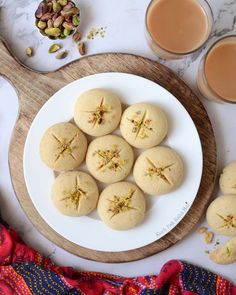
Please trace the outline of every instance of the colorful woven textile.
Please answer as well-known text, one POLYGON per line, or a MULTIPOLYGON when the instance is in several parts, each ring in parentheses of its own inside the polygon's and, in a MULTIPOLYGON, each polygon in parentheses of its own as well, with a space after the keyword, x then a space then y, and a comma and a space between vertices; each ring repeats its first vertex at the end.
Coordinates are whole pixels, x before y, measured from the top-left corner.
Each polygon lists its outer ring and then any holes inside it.
POLYGON ((204 295, 236 295, 236 287, 226 280, 208 271, 186 263, 175 260, 170 261, 163 266, 159 275, 130 278, 126 278, 107 274, 91 272, 82 272, 76 271, 69 267, 59 267, 52 263, 50 259, 44 257, 36 251, 25 244, 14 231, 2 222, 0 225, 0 295, 16 294, 27 295, 33 294, 35 295, 58 294, 62 295, 69 294, 79 295, 83 294, 90 295, 102 295, 125 294, 129 295, 138 294, 143 295, 147 294, 152 295, 156 294, 161 295, 176 295, 178 294, 191 295, 199 294, 204 295))

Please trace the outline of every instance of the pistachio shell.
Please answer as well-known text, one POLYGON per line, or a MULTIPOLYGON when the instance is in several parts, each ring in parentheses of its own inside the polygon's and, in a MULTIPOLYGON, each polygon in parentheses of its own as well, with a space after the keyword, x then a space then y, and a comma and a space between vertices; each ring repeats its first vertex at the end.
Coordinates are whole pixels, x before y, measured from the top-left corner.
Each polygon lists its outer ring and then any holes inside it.
POLYGON ((57 37, 61 34, 61 30, 58 28, 47 28, 46 30, 45 28, 45 33, 49 36, 57 37))
POLYGON ((50 53, 54 53, 61 49, 61 45, 59 44, 52 44, 49 49, 48 52, 50 53))

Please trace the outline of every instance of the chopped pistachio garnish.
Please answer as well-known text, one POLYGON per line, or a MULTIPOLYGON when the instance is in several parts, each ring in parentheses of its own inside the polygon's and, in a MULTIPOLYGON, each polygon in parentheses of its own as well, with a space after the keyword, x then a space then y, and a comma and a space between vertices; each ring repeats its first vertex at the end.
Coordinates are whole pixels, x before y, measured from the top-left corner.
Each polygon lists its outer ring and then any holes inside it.
POLYGON ((139 111, 135 113, 132 118, 127 118, 127 120, 131 122, 133 126, 132 131, 132 132, 136 134, 136 138, 143 138, 148 137, 148 131, 153 131, 153 128, 150 126, 152 122, 151 120, 146 118, 146 113, 145 111, 141 118, 140 117, 141 112, 139 111))
POLYGON ((232 227, 232 228, 236 228, 236 216, 230 215, 230 214, 225 217, 217 213, 216 215, 223 220, 223 226, 222 224, 221 228, 225 228, 224 227, 228 229, 232 227))
POLYGON ((89 118, 88 123, 92 123, 94 127, 97 123, 99 125, 104 123, 105 119, 104 116, 105 114, 110 112, 111 109, 112 108, 104 103, 104 98, 102 98, 100 103, 99 106, 97 106, 95 110, 91 111, 87 111, 91 114, 89 118))
POLYGON ((111 149, 102 150, 100 149, 96 151, 95 151, 93 155, 97 155, 99 159, 99 165, 97 169, 98 170, 102 170, 100 171, 105 172, 107 169, 116 171, 122 169, 122 167, 126 165, 128 161, 127 159, 122 159, 120 153, 120 151, 116 145, 115 145, 111 147, 111 149))
POLYGON ((96 37, 98 36, 99 37, 104 38, 105 36, 106 31, 107 27, 102 27, 98 28, 92 28, 87 35, 87 40, 92 40, 96 37))
POLYGON ((123 196, 120 196, 114 195, 112 200, 107 200, 111 203, 110 204, 108 211, 112 213, 112 216, 109 218, 111 219, 116 215, 122 212, 125 212, 130 210, 134 210, 137 208, 131 207, 131 204, 132 198, 135 192, 134 190, 130 189, 128 194, 123 196))
POLYGON ((28 57, 32 57, 34 52, 33 53, 33 49, 31 47, 27 47, 29 48, 26 48, 25 52, 28 57))

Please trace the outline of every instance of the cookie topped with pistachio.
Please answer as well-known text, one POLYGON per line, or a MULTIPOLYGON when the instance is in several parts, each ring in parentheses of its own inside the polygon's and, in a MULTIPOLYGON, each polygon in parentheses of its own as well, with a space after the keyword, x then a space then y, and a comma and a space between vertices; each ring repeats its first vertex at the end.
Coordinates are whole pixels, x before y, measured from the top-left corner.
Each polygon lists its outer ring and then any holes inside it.
POLYGON ((128 143, 137 148, 149 148, 153 147, 157 145, 164 139, 167 134, 168 128, 168 124, 166 116, 164 112, 158 107, 150 104, 144 103, 139 103, 133 105, 129 107, 125 110, 121 119, 120 129, 123 137, 125 138, 128 143))
POLYGON ((73 124, 69 123, 59 123, 54 125, 47 129, 42 138, 40 144, 40 155, 43 162, 50 168, 56 171, 64 171, 71 170, 78 167, 82 162, 84 160, 87 148, 87 140, 84 134, 80 131, 78 127, 73 124))
POLYGON ((234 195, 227 194, 216 198, 210 205, 207 210, 206 218, 209 225, 213 230, 220 234, 227 236, 236 236, 236 196, 234 195))
POLYGON ((79 128, 86 133, 92 136, 102 136, 110 133, 115 130, 118 125, 120 121, 121 115, 122 110, 120 100, 118 96, 112 92, 105 89, 91 89, 81 94, 76 103, 75 108, 74 115, 74 119, 79 128))
POLYGON ((113 135, 106 135, 108 136, 99 137, 91 142, 88 148, 86 159, 86 164, 89 171, 96 179, 102 182, 107 183, 111 183, 123 180, 130 172, 133 164, 134 158, 134 154, 132 149, 126 141, 120 137, 113 135))
POLYGON ((86 215, 93 211, 96 207, 99 194, 98 188, 96 182, 91 176, 86 173, 79 171, 68 171, 70 172, 65 172, 59 175, 55 180, 52 187, 51 194, 52 201, 56 208, 64 215, 77 217, 86 215))
POLYGON ((146 207, 145 198, 143 194, 137 186, 131 183, 127 182, 121 182, 112 184, 105 188, 101 194, 99 199, 98 206, 98 213, 103 222, 109 227, 116 230, 126 230, 134 227, 141 222, 144 218, 146 207))
POLYGON ((156 148, 149 149, 143 152, 138 158, 135 163, 133 173, 135 181, 140 188, 146 193, 152 195, 160 195, 168 193, 176 189, 181 183, 183 179, 184 171, 183 162, 181 158, 176 151, 170 148, 166 147, 154 147, 156 148))
POLYGON ((51 39, 55 39, 59 38, 62 39, 70 35, 75 31, 76 31, 79 25, 80 21, 80 11, 73 1, 67 0, 43 0, 39 5, 35 13, 36 21, 36 25, 42 34, 49 37, 51 39))

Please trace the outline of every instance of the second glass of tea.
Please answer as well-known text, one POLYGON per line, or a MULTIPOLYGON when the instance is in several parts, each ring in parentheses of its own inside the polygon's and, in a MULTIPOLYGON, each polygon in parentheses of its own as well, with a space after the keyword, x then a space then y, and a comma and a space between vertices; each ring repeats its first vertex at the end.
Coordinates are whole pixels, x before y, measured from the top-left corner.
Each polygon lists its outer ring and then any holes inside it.
POLYGON ((199 66, 197 84, 200 91, 202 95, 210 100, 213 100, 217 102, 226 102, 236 104, 236 35, 229 35, 231 36, 226 36, 218 40, 213 44, 204 57, 203 57, 199 66))
POLYGON ((203 0, 152 0, 148 7, 146 14, 146 33, 149 44, 153 51, 162 58, 171 59, 178 59, 194 52, 201 48, 207 40, 212 30, 213 18, 213 13, 207 1, 203 0))

